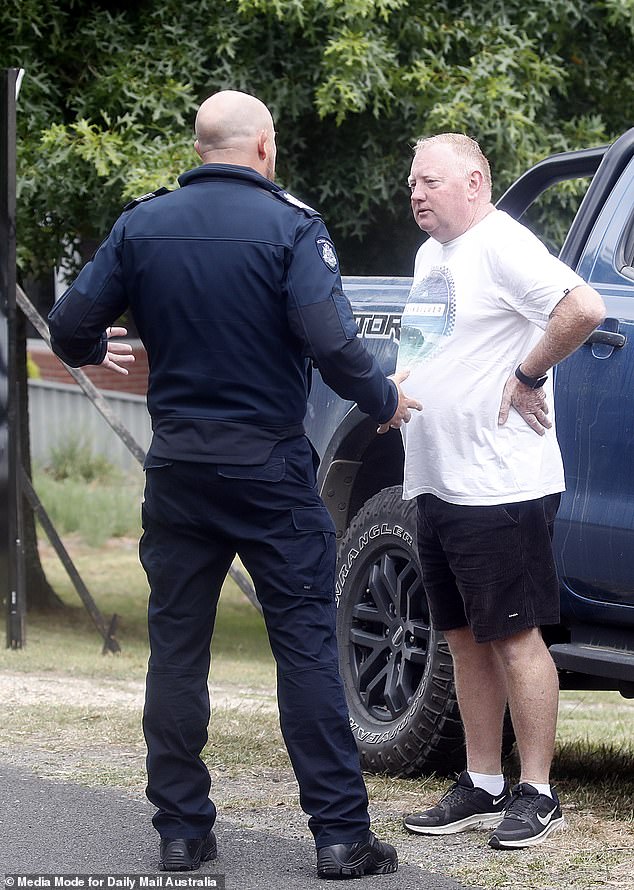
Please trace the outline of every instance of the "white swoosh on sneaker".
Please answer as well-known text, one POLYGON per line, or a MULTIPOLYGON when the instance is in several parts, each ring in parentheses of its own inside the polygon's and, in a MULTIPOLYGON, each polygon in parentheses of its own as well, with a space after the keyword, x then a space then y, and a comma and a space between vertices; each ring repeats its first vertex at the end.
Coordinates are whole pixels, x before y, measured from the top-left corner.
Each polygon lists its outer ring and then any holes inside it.
POLYGON ((502 796, 492 801, 492 805, 497 805, 506 798, 507 794, 503 794, 502 796))
POLYGON ((552 812, 543 817, 539 814, 536 814, 539 821, 543 826, 547 826, 551 820, 553 815, 553 813, 552 812))

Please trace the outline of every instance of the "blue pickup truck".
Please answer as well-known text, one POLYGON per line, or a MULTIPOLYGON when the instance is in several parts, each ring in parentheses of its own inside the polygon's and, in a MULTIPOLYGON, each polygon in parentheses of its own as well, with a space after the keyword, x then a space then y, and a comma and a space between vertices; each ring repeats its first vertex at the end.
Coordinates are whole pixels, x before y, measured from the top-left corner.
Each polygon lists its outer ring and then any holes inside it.
MULTIPOLYGON (((607 306, 607 318, 580 349, 555 369, 555 400, 558 436, 563 453, 567 486, 558 515, 554 540, 561 588, 561 625, 543 630, 564 688, 619 690, 623 696, 634 697, 634 127, 610 146, 555 155, 534 166, 509 189, 496 206, 530 223, 531 213, 551 188, 572 180, 589 182, 558 254, 600 292, 607 306)), ((352 726, 365 770, 403 776, 460 769, 464 761, 464 742, 454 689, 451 658, 444 637, 431 626, 415 548, 415 505, 401 498, 403 451, 400 432, 377 436, 375 423, 330 390, 316 373, 306 423, 308 433, 321 457, 319 485, 337 528, 339 547, 337 586, 340 657, 352 726)), ((394 371, 399 340, 401 314, 410 286, 410 278, 348 278, 343 280, 363 337, 387 374, 394 371)))

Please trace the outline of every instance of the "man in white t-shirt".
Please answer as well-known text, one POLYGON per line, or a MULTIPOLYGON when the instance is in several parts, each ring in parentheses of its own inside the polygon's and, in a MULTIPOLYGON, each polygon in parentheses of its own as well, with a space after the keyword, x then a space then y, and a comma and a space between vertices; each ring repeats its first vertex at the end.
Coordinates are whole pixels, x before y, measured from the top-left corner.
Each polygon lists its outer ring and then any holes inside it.
POLYGON ((548 778, 554 747, 558 701, 558 677, 539 627, 559 621, 559 593, 551 542, 553 524, 565 479, 553 421, 551 368, 577 348, 604 318, 605 308, 600 295, 550 252, 529 230, 492 205, 490 168, 477 143, 462 134, 442 134, 417 143, 409 180, 414 217, 420 228, 430 236, 417 253, 413 286, 403 314, 398 368, 409 369, 409 392, 424 405, 403 431, 405 446, 404 498, 417 498, 419 555, 433 623, 444 632, 452 653, 457 695, 466 735, 467 768, 435 807, 404 818, 408 831, 439 836, 482 826, 494 828, 488 842, 495 848, 516 848, 538 844, 563 824, 560 804, 548 778), (520 782, 511 791, 501 772, 502 724, 508 702, 521 762, 520 782))

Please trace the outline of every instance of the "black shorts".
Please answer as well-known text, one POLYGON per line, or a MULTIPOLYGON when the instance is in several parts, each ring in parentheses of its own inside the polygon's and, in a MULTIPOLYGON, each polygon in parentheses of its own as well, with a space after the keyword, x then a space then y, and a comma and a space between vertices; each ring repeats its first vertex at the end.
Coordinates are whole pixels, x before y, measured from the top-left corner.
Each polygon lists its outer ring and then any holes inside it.
POLYGON ((443 631, 469 626, 478 643, 510 636, 524 629, 559 622, 559 589, 552 546, 553 525, 560 500, 560 493, 529 501, 489 506, 467 506, 448 503, 430 494, 417 497, 418 516, 417 533, 419 557, 433 625, 443 631))

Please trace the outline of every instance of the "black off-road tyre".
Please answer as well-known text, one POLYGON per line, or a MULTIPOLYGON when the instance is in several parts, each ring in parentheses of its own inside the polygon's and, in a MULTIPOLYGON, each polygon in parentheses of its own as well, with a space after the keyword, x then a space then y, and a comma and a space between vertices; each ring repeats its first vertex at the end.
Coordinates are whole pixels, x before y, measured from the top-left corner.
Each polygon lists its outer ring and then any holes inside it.
POLYGON ((337 628, 341 670, 354 734, 364 770, 394 776, 412 776, 433 772, 445 775, 465 768, 464 736, 455 694, 451 656, 444 636, 431 627, 416 548, 416 501, 403 501, 400 486, 383 490, 368 501, 353 520, 341 542, 338 555, 337 594, 338 607, 337 628))

